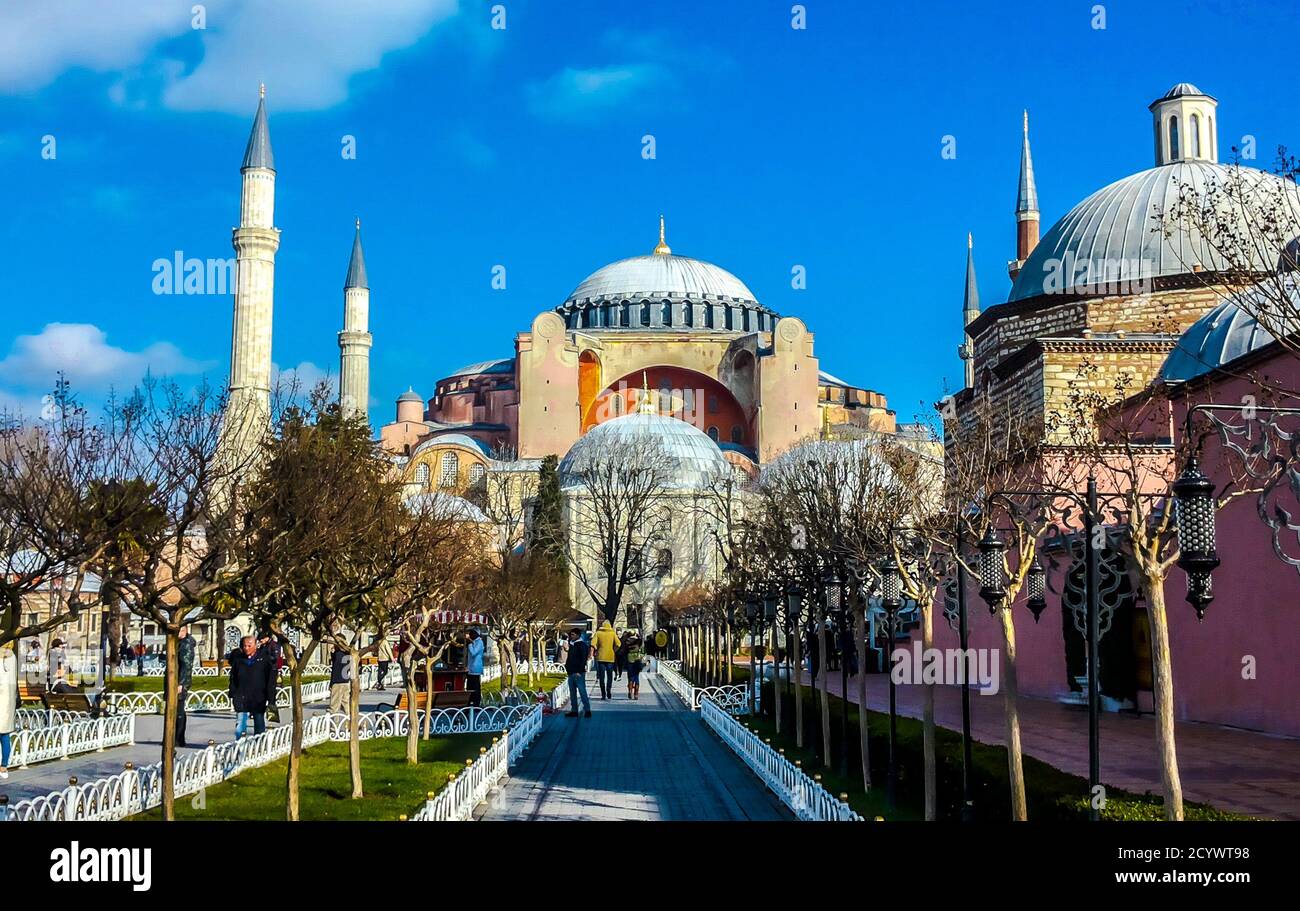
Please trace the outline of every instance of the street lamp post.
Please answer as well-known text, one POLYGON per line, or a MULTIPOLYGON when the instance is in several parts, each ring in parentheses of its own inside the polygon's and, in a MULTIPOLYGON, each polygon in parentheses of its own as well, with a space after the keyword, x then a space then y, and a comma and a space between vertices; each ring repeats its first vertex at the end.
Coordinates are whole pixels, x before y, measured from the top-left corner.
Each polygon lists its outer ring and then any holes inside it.
POLYGON ((896 642, 896 618, 902 603, 902 581, 900 567, 891 553, 880 566, 881 584, 881 602, 886 614, 888 642, 889 713, 887 800, 891 809, 895 807, 898 774, 896 749, 897 725, 896 685, 893 672, 893 661, 896 642))
MULTIPOLYGON (((841 692, 840 733, 841 742, 840 755, 841 773, 847 777, 848 773, 848 670, 844 645, 846 639, 844 622, 845 618, 845 584, 838 571, 833 567, 828 567, 821 579, 826 600, 826 613, 828 617, 835 616, 837 621, 837 631, 840 648, 841 692)), ((821 660, 828 666, 828 655, 821 660)))
MULTIPOLYGON (((972 761, 969 671, 969 666, 963 668, 961 676, 962 711, 962 784, 963 802, 960 819, 965 822, 973 821, 972 761)), ((959 631, 959 645, 963 659, 968 653, 968 620, 966 596, 966 573, 961 554, 964 538, 962 527, 959 522, 955 538, 957 600, 959 631)))
POLYGON ((756 655, 755 636, 759 624, 760 608, 756 596, 749 594, 745 598, 744 611, 750 635, 750 674, 748 699, 750 715, 756 715, 756 701, 755 697, 756 671, 755 659, 756 655))

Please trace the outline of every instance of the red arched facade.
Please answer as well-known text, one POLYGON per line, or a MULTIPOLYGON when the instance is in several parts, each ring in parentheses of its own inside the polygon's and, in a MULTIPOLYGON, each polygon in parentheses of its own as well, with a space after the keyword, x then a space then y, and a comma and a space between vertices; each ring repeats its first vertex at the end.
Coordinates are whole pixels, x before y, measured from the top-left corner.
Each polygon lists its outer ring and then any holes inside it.
POLYGON ((594 398, 584 412, 582 427, 584 433, 593 426, 606 420, 636 411, 643 398, 643 386, 647 386, 659 412, 691 423, 721 443, 735 443, 752 448, 756 447, 752 425, 730 390, 718 381, 697 372, 676 367, 664 366, 645 368, 643 379, 641 371, 629 374, 610 384, 594 398))

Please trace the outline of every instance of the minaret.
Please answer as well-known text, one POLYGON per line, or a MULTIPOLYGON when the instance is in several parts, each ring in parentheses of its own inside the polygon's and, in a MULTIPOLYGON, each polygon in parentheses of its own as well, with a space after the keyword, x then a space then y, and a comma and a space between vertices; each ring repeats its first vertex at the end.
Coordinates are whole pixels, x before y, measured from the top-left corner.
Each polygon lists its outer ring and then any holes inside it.
POLYGON ((340 352, 340 411, 345 419, 358 414, 368 423, 369 371, 369 354, 373 339, 368 330, 369 290, 360 235, 360 218, 356 222, 356 231, 344 287, 344 327, 338 337, 340 352))
POLYGON ((965 330, 980 314, 979 296, 973 259, 973 236, 968 232, 968 250, 965 286, 963 302, 963 341, 958 350, 960 356, 964 362, 965 376, 965 388, 974 387, 975 374, 973 345, 973 340, 965 335, 965 330))
POLYGON ((280 232, 274 225, 275 168, 268 128, 264 85, 259 88, 259 103, 241 167, 242 190, 239 227, 233 230, 232 243, 237 256, 237 272, 233 321, 230 376, 226 422, 222 434, 222 446, 233 447, 235 458, 244 458, 259 442, 270 418, 271 354, 273 312, 274 259, 280 243, 280 232))
POLYGON ((1024 263, 1037 245, 1040 237, 1040 218, 1029 138, 1027 109, 1023 114, 1023 133, 1016 212, 1017 230, 1016 259, 1007 266, 1012 282, 1016 278, 1024 263))

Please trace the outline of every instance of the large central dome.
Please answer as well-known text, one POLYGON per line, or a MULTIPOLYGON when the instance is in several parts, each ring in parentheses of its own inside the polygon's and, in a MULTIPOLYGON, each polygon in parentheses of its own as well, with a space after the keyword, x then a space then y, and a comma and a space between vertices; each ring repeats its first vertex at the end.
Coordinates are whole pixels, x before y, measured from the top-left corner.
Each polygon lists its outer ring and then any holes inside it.
POLYGON ((566 303, 593 301, 659 299, 669 295, 695 300, 717 300, 723 302, 756 302, 754 295, 740 279, 719 266, 689 257, 657 253, 626 258, 602 267, 582 281, 567 299, 566 303))

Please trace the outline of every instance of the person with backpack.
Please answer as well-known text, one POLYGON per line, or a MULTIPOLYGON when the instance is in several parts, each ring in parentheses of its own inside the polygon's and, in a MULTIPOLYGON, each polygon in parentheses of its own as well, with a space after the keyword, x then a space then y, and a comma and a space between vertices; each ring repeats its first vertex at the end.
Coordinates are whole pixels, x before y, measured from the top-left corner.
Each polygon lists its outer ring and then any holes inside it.
POLYGON ((565 664, 569 685, 571 710, 566 713, 566 717, 578 717, 578 698, 580 694, 584 708, 584 716, 590 718, 592 714, 585 679, 587 664, 591 651, 590 645, 575 630, 570 632, 570 645, 565 664))
POLYGON ((645 657, 645 650, 641 639, 633 633, 626 644, 626 669, 628 681, 628 695, 630 700, 638 700, 640 689, 639 678, 644 665, 645 657))

